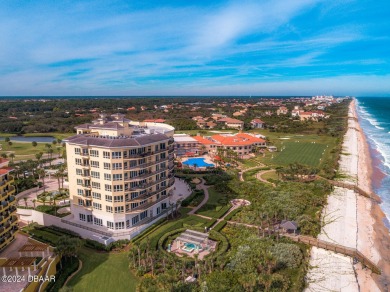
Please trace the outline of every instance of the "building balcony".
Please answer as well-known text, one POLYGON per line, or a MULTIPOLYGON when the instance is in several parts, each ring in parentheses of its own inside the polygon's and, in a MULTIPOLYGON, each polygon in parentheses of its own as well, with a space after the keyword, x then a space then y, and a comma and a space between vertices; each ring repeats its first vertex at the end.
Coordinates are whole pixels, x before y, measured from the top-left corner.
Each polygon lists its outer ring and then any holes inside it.
POLYGON ((167 170, 167 168, 164 168, 157 171, 154 171, 148 172, 138 176, 130 178, 125 178, 124 181, 132 181, 141 180, 149 177, 163 172, 167 170))
POLYGON ((158 203, 168 198, 169 196, 167 195, 165 196, 161 196, 159 199, 155 200, 151 200, 151 199, 147 202, 137 207, 130 210, 126 210, 126 213, 130 213, 144 211, 152 206, 153 206, 158 203))
POLYGON ((173 177, 170 175, 168 176, 158 180, 155 180, 151 182, 145 184, 139 185, 135 187, 130 188, 127 190, 126 191, 138 190, 140 189, 142 190, 153 186, 157 184, 167 180, 171 177, 173 177))

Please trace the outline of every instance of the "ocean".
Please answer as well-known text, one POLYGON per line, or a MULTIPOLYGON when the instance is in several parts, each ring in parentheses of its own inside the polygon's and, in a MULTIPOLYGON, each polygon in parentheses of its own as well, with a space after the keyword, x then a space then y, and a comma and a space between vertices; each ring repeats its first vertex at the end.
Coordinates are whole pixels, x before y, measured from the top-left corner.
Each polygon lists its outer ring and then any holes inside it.
POLYGON ((371 149, 370 150, 374 165, 373 178, 373 190, 381 197, 382 201, 381 207, 387 218, 385 224, 390 230, 390 157, 390 98, 380 97, 360 97, 356 99, 357 110, 360 124, 366 136, 371 149))

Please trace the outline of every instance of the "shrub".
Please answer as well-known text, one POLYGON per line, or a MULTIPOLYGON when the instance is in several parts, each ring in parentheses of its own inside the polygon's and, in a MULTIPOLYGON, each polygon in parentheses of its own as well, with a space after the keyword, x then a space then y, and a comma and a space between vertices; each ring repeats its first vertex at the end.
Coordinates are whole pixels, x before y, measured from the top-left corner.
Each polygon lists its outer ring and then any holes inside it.
POLYGON ((277 259, 277 263, 280 269, 281 268, 285 267, 290 268, 295 268, 299 267, 302 261, 303 257, 303 255, 300 249, 297 245, 288 243, 278 243, 273 246, 270 249, 273 256, 277 259))
POLYGON ((216 241, 218 241, 218 247, 217 251, 206 256, 206 258, 210 258, 214 259, 226 253, 230 246, 228 239, 222 234, 218 232, 213 229, 213 230, 210 231, 209 235, 209 239, 216 241))
POLYGON ((92 249, 104 251, 108 251, 110 250, 109 246, 105 246, 107 245, 101 243, 94 240, 88 239, 86 239, 85 242, 85 246, 92 249))

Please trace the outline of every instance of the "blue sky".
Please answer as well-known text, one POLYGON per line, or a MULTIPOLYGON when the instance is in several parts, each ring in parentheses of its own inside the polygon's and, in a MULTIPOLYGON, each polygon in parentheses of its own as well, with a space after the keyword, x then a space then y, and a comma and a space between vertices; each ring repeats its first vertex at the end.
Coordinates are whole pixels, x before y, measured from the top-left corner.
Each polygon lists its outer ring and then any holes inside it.
POLYGON ((390 96, 390 1, 338 0, 210 1, 54 1, 2 0, 0 4, 0 95, 310 95, 325 94, 362 96, 367 95, 390 96))

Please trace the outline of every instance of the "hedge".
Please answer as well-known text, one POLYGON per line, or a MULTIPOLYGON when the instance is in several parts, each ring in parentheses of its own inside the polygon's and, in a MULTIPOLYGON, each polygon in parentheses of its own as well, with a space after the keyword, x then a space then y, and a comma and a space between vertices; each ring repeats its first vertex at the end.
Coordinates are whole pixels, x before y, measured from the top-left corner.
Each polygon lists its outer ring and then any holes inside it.
POLYGON ((237 213, 241 212, 241 208, 237 208, 239 209, 236 209, 229 213, 225 218, 226 221, 228 221, 232 219, 232 217, 234 217, 237 213))
MULTIPOLYGON (((68 260, 64 263, 63 264, 63 269, 58 269, 58 270, 55 276, 55 281, 50 281, 48 285, 45 290, 46 291, 59 291, 62 287, 70 275, 71 275, 75 272, 76 272, 79 266, 79 262, 78 258, 74 257, 73 260, 69 261, 69 263, 68 264, 68 260)), ((60 267, 60 263, 58 263, 56 267, 60 267)))
POLYGON ((226 253, 230 246, 228 239, 222 234, 217 231, 213 230, 211 230, 209 234, 209 239, 216 241, 218 241, 218 249, 217 251, 206 256, 206 258, 209 258, 214 259, 226 253))
POLYGON ((224 220, 220 221, 217 225, 216 224, 212 230, 214 230, 218 232, 224 228, 226 226, 227 222, 226 220, 224 220))
POLYGON ((150 226, 140 233, 131 239, 131 242, 136 243, 142 240, 157 229, 164 225, 168 222, 166 219, 167 218, 161 218, 161 219, 157 221, 157 222, 150 226))

